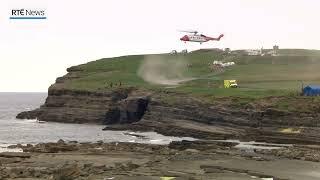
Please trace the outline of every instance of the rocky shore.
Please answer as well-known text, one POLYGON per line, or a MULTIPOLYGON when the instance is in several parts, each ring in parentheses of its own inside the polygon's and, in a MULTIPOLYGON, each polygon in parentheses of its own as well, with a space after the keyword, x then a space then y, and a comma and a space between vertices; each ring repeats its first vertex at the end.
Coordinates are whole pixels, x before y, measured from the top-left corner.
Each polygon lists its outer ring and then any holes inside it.
POLYGON ((23 152, 16 153, 10 152, 0 153, 0 179, 52 179, 56 180, 75 179, 136 179, 159 179, 162 177, 173 177, 176 179, 244 179, 270 178, 277 179, 316 179, 320 178, 318 173, 320 169, 319 158, 319 153, 313 158, 309 158, 308 153, 302 154, 299 148, 303 148, 305 152, 310 152, 314 153, 314 149, 319 147, 294 147, 282 148, 275 150, 246 150, 234 148, 237 143, 228 142, 206 141, 189 141, 173 142, 168 145, 160 145, 125 143, 105 143, 101 142, 91 143, 66 142, 60 139, 57 143, 43 143, 35 145, 16 145, 8 147, 10 148, 22 148, 23 152))

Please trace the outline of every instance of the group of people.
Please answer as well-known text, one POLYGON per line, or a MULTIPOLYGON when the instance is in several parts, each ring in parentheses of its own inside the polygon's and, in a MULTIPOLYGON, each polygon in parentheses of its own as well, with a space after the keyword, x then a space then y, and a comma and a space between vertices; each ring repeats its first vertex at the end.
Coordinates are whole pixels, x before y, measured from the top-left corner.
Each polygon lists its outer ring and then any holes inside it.
POLYGON ((122 82, 120 81, 117 83, 112 83, 114 82, 106 83, 108 88, 109 86, 110 88, 115 87, 121 87, 122 86, 122 82))

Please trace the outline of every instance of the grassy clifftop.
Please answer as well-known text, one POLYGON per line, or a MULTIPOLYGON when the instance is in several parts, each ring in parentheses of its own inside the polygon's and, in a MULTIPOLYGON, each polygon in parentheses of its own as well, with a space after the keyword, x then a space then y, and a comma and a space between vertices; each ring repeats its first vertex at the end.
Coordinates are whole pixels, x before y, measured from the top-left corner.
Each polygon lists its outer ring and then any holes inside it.
POLYGON ((224 53, 211 50, 200 50, 185 54, 171 55, 167 54, 126 56, 111 58, 105 58, 69 68, 70 73, 66 76, 72 77, 64 81, 63 87, 69 89, 98 90, 109 90, 111 82, 115 88, 114 84, 121 82, 122 86, 126 87, 131 86, 159 91, 162 90, 188 93, 190 94, 208 96, 219 96, 259 97, 279 95, 286 95, 300 92, 302 82, 305 84, 320 84, 320 51, 314 50, 297 50, 282 49, 279 56, 249 56, 225 54, 224 53), (163 66, 159 67, 158 71, 166 71, 174 62, 182 62, 182 71, 178 73, 181 76, 194 79, 183 83, 178 86, 173 86, 154 84, 145 81, 142 77, 138 75, 139 69, 146 60, 157 59, 157 61, 162 61, 169 66, 169 67, 163 66), (223 72, 212 71, 208 64, 215 60, 234 61, 236 65, 225 69, 223 72), (236 89, 223 89, 223 79, 237 79, 240 88, 236 89))

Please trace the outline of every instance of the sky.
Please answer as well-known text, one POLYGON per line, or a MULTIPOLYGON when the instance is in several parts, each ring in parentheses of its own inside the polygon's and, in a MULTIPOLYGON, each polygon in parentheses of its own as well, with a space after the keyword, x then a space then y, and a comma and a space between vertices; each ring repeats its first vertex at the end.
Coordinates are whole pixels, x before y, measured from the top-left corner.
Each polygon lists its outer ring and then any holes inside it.
POLYGON ((209 48, 254 49, 263 48, 271 48, 276 44, 283 48, 293 48, 320 49, 320 27, 318 18, 320 17, 320 1, 316 0, 82 0, 0 0, 0 92, 46 92, 49 86, 54 83, 56 78, 66 74, 66 68, 101 58, 135 54, 158 53, 165 53, 173 50, 209 48), (185 34, 177 30, 196 30, 206 35, 217 37, 221 32, 226 36, 219 42, 209 42, 201 45, 197 43, 183 43, 178 39, 185 34), (47 19, 41 20, 10 20, 11 10, 20 8, 44 9, 47 19))

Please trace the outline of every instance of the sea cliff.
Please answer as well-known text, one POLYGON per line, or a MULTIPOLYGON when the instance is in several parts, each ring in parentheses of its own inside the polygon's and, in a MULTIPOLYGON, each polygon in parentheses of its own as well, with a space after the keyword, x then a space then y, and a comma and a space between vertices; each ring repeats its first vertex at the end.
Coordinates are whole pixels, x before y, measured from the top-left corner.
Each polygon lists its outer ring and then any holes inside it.
MULTIPOLYGON (((25 119, 32 119, 36 118, 42 121, 50 121, 68 123, 86 123, 105 124, 107 130, 155 131, 165 135, 180 136, 187 136, 204 139, 237 139, 289 143, 320 144, 319 130, 320 104, 317 97, 301 97, 295 92, 280 90, 258 90, 253 88, 225 89, 219 87, 220 81, 216 77, 224 78, 224 72, 217 74, 211 79, 196 79, 178 86, 169 87, 149 84, 145 82, 137 74, 140 65, 146 57, 140 56, 129 56, 107 59, 103 59, 68 68, 65 76, 57 78, 56 82, 48 88, 48 96, 44 104, 37 109, 19 113, 16 118, 25 119)), ((200 51, 184 55, 177 55, 180 57, 173 57, 169 55, 156 55, 165 58, 183 59, 193 64, 186 66, 187 71, 211 75, 210 69, 202 70, 196 69, 205 66, 199 59, 205 57, 231 58, 240 65, 228 70, 229 75, 232 71, 238 72, 237 68, 247 70, 237 75, 241 81, 241 75, 264 62, 264 68, 278 69, 277 61, 283 63, 288 61, 288 57, 255 57, 231 56, 209 51, 200 51), (274 62, 269 64, 268 58, 274 62)), ((289 57, 300 66, 298 59, 304 57, 289 57)), ((250 85, 250 79, 246 79, 248 86, 254 84, 254 80, 250 85)), ((270 74, 265 74, 266 79, 270 74)), ((277 81, 272 86, 276 86, 277 81)), ((313 59, 312 62, 318 62, 313 59)), ((291 75, 296 74, 298 70, 291 75)))

